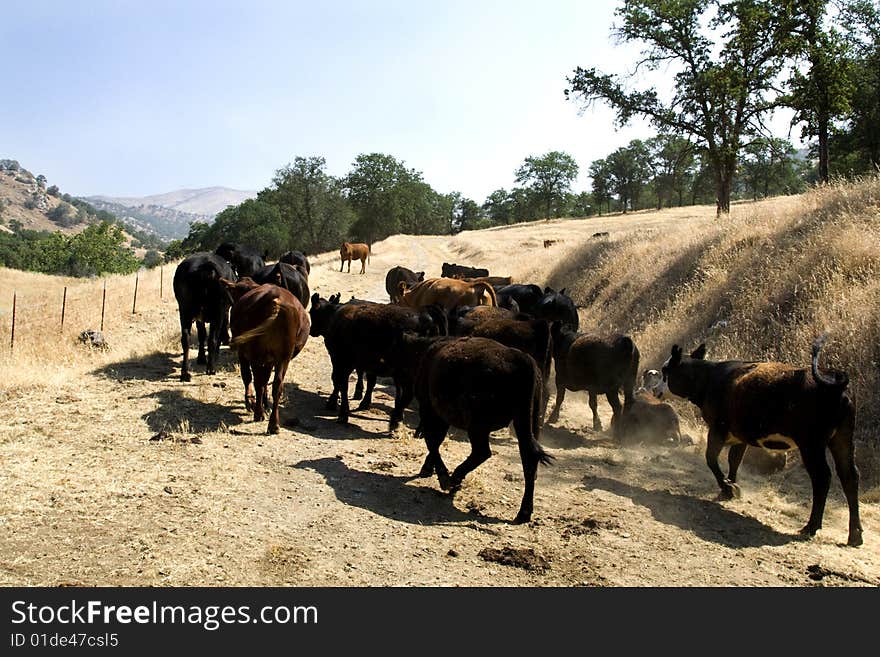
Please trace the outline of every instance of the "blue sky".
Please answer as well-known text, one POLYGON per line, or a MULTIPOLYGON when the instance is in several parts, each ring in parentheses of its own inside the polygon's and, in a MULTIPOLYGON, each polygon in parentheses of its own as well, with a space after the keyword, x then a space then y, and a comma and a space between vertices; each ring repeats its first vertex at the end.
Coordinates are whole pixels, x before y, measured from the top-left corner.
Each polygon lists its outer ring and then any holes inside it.
POLYGON ((255 191, 268 185, 274 171, 298 156, 324 155, 332 175, 345 175, 358 153, 378 151, 393 155, 415 169, 439 192, 459 191, 481 203, 492 190, 513 185, 514 169, 528 156, 558 149, 571 153, 582 167, 575 191, 588 189, 588 164, 636 137, 650 136, 651 130, 643 123, 615 132, 610 110, 601 107, 579 116, 577 105, 564 99, 565 77, 578 65, 623 72, 637 50, 612 44, 610 32, 616 2, 572 0, 516 1, 233 2, 45 1, 5 3, 0 31, 5 61, 0 71, 0 157, 11 157, 73 195, 141 196, 181 188, 219 185, 255 191))

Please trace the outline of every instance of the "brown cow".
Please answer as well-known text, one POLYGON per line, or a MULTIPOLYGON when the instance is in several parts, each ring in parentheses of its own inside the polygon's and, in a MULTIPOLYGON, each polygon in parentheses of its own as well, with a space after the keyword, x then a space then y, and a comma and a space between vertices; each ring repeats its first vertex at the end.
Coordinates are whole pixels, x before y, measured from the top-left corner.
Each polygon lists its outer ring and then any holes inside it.
POLYGON ((405 282, 401 282, 399 289, 400 295, 399 304, 405 306, 416 308, 434 304, 440 305, 448 311, 458 306, 467 305, 471 306, 484 305, 497 306, 497 299, 494 289, 490 284, 482 282, 472 283, 450 278, 432 278, 420 282, 407 290, 405 282))
POLYGON ((361 261, 362 267, 361 274, 365 274, 365 264, 370 260, 371 250, 368 244, 360 243, 355 243, 343 242, 340 251, 341 260, 340 271, 341 273, 346 260, 348 263, 348 268, 347 272, 350 273, 351 263, 352 259, 361 261))
POLYGON ((274 367, 275 375, 272 383, 273 401, 268 426, 268 434, 279 433, 279 406, 285 375, 290 361, 302 350, 309 336, 310 320, 301 302, 290 291, 272 284, 258 285, 247 277, 235 284, 224 280, 224 284, 235 301, 232 307, 230 322, 232 338, 230 345, 238 351, 241 375, 245 390, 245 408, 254 411, 254 421, 264 420, 264 401, 267 397, 267 388, 270 375, 274 367), (251 391, 252 378, 256 389, 251 391))

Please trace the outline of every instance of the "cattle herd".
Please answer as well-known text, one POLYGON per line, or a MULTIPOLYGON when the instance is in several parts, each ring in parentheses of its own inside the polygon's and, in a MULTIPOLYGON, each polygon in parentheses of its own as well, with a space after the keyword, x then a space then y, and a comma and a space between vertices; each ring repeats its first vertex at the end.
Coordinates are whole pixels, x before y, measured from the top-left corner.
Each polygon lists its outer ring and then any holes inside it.
MULTIPOLYGON (((444 263, 440 277, 431 278, 398 265, 387 272, 386 286, 391 303, 341 299, 339 294, 324 298, 309 290, 310 265, 304 253, 288 251, 275 264, 265 264, 266 255, 239 244, 222 244, 215 253, 195 253, 182 261, 175 272, 174 289, 179 308, 183 357, 180 381, 191 381, 188 356, 191 325, 196 322, 199 342, 197 362, 213 375, 221 341, 237 351, 247 408, 259 422, 270 405, 268 433, 279 433, 279 405, 288 364, 303 348, 309 336, 322 336, 330 361, 333 390, 326 403, 343 426, 349 421, 349 376, 358 374, 354 396, 360 410, 370 407, 377 377, 392 378, 396 394, 388 426, 396 429, 413 399, 417 399, 419 419, 416 434, 424 439, 428 451, 419 476, 436 475, 443 490, 455 490, 467 475, 490 457, 489 434, 512 424, 521 456, 525 489, 515 524, 530 521, 538 464, 553 460, 538 442, 548 405, 550 371, 555 369, 556 399, 547 422, 557 422, 566 391, 587 391, 595 431, 602 431, 596 397, 605 395, 613 411, 609 433, 622 444, 642 442, 680 443, 682 439, 675 409, 660 399, 670 393, 696 404, 709 428, 705 458, 725 500, 739 495, 736 473, 749 445, 776 452, 797 448, 812 482, 812 511, 802 534, 813 535, 820 529, 831 476, 824 452, 829 448, 849 506, 849 546, 862 544, 853 438, 855 411, 846 391, 846 373, 818 368, 822 338, 813 345, 811 368, 800 368, 775 362, 707 361, 705 344, 688 355, 676 344, 660 370, 647 370, 639 377, 639 350, 630 335, 580 332, 577 308, 567 291, 513 282, 509 277, 489 276, 489 270, 444 263), (450 473, 438 452, 451 426, 466 430, 472 448, 469 456, 450 473), (723 446, 730 445, 726 477, 717 463, 723 446), (271 399, 267 388, 274 369, 271 399)), ((371 247, 345 242, 340 249, 342 264, 360 258, 364 274, 371 247)))

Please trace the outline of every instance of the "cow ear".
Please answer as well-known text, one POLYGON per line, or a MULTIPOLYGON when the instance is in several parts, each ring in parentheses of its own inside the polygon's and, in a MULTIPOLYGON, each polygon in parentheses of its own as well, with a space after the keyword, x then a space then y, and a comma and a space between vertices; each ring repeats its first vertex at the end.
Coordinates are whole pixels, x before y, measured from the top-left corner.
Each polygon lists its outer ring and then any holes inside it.
POLYGON ((674 365, 679 363, 681 359, 682 353, 682 349, 676 344, 672 346, 671 355, 669 362, 669 364, 674 365))
POLYGON ((706 347, 705 343, 703 343, 689 355, 694 359, 704 360, 706 355, 706 347))
POLYGON ((235 288, 235 283, 227 279, 220 277, 219 282, 227 289, 231 289, 235 288))
POLYGON ((417 280, 419 281, 423 281, 425 276, 425 272, 423 271, 419 272, 417 272, 417 280))
POLYGON ((553 292, 552 288, 548 287, 545 287, 544 292, 545 295, 553 292))
POLYGON ((317 304, 319 302, 320 298, 319 294, 316 292, 312 294, 311 298, 312 304, 313 306, 317 304))
POLYGON ((562 288, 562 290, 560 290, 559 294, 564 295, 566 291, 567 288, 562 288))

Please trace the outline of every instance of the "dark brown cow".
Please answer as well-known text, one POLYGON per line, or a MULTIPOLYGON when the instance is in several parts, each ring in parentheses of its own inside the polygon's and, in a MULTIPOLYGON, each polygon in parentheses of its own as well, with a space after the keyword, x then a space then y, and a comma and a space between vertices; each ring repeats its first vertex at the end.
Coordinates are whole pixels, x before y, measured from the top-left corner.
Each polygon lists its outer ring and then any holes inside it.
POLYGON ((460 279, 466 277, 476 278, 489 276, 489 270, 484 268, 477 268, 465 266, 461 266, 454 263, 449 263, 443 262, 441 269, 441 277, 460 279))
POLYGON ((566 390, 577 391, 586 390, 589 394, 589 403, 593 416, 593 429, 601 432, 602 426, 597 409, 597 394, 605 394, 613 410, 612 427, 622 411, 617 391, 623 388, 625 402, 631 401, 638 374, 639 351, 629 336, 618 334, 605 335, 591 334, 578 334, 560 322, 554 322, 552 332, 556 373, 556 402, 548 422, 557 421, 566 390))
POLYGON ((361 243, 355 243, 343 242, 340 251, 341 260, 340 271, 341 273, 346 262, 348 263, 348 268, 347 272, 350 273, 351 265, 351 260, 360 260, 362 265, 361 274, 365 274, 365 264, 370 260, 371 250, 368 244, 361 243))
POLYGON ((431 306, 421 309, 408 308, 393 304, 377 304, 373 303, 337 305, 327 301, 314 294, 312 298, 312 335, 324 335, 324 343, 331 360, 333 389, 332 400, 338 395, 340 401, 338 421, 346 425, 349 416, 348 381, 350 374, 356 369, 365 372, 367 377, 367 387, 359 409, 370 408, 371 395, 377 376, 393 376, 392 365, 393 350, 401 332, 410 331, 418 335, 445 335, 448 330, 447 318, 443 310, 431 306))
POLYGON ((425 275, 425 271, 416 272, 401 266, 396 266, 389 270, 386 275, 385 287, 392 303, 397 303, 401 297, 400 287, 400 283, 404 282, 408 289, 417 283, 424 280, 425 275))
POLYGON ((489 432, 506 427, 512 422, 517 436, 524 475, 525 487, 520 509, 513 523, 527 523, 532 517, 534 488, 539 463, 549 464, 552 457, 544 451, 539 443, 541 396, 541 375, 535 360, 521 351, 484 338, 467 337, 448 341, 442 340, 428 348, 422 359, 416 383, 416 394, 419 402, 420 424, 428 452, 419 476, 427 477, 436 472, 441 487, 445 490, 457 490, 467 474, 491 457, 489 432), (441 457, 439 449, 451 425, 467 430, 471 445, 471 453, 450 475, 441 457))
POLYGON ((709 428, 706 451, 706 462, 716 479, 725 500, 741 495, 736 482, 738 468, 749 445, 780 451, 798 448, 812 483, 812 507, 809 520, 800 533, 812 536, 821 528, 831 476, 824 451, 829 448, 849 506, 849 545, 857 546, 863 543, 858 500, 859 473, 855 463, 853 437, 856 410, 846 393, 848 378, 844 372, 819 371, 818 358, 824 337, 813 343, 811 368, 800 368, 778 362, 706 361, 706 345, 701 345, 687 357, 676 344, 662 369, 663 383, 659 394, 669 392, 689 400, 698 407, 709 428), (730 445, 728 457, 729 470, 726 478, 718 465, 719 454, 725 445, 730 445))
POLYGON ((264 404, 270 375, 274 369, 275 374, 272 384, 273 402, 268 424, 268 434, 279 433, 279 407, 285 375, 290 361, 302 350, 308 338, 310 326, 309 317, 299 300, 290 291, 272 284, 258 285, 246 277, 238 283, 224 282, 231 295, 237 299, 232 307, 230 321, 232 338, 230 346, 238 352, 242 380, 245 388, 245 407, 254 412, 254 421, 264 420, 264 404), (255 389, 251 391, 252 379, 255 389))

